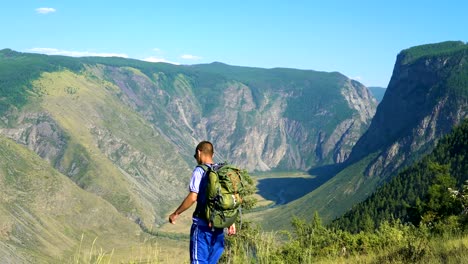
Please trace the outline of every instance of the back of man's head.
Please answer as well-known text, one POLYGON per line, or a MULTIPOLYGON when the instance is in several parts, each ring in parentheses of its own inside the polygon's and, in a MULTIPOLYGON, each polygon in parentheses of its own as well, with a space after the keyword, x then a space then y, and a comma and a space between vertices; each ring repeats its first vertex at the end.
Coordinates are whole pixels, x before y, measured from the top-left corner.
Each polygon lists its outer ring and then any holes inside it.
POLYGON ((203 153, 208 155, 213 156, 214 152, 213 144, 211 142, 207 141, 202 141, 197 145, 196 150, 200 150, 203 153))

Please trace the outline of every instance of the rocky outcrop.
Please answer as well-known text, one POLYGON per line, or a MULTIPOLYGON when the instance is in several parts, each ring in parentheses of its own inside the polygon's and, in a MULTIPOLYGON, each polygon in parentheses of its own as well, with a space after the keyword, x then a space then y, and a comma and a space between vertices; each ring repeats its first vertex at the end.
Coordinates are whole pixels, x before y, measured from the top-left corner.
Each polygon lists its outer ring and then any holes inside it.
POLYGON ((42 158, 46 160, 53 165, 56 165, 62 156, 67 143, 66 135, 51 116, 46 113, 24 113, 19 115, 16 121, 17 125, 7 128, 0 128, 0 134, 4 135, 27 147, 35 152, 42 158))

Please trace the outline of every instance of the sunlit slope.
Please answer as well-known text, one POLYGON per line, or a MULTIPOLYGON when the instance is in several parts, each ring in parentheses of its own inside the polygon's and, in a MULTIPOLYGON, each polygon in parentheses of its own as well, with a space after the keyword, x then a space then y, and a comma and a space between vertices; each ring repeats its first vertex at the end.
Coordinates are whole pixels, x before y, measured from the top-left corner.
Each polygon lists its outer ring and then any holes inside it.
POLYGON ((141 232, 136 224, 124 217, 108 202, 79 188, 65 176, 59 173, 33 152, 0 135, 0 256, 2 261, 16 263, 26 262, 33 263, 49 262, 55 259, 66 258, 77 250, 82 234, 85 238, 84 243, 86 247, 90 246, 94 238, 99 237, 96 246, 108 249, 137 243, 141 232))
POLYGON ((174 150, 147 122, 118 100, 119 90, 112 84, 94 77, 93 72, 100 69, 94 68, 79 74, 65 71, 42 74, 41 78, 33 82, 34 92, 40 96, 41 105, 68 135, 68 144, 59 167, 81 187, 102 197, 108 201, 126 216, 149 227, 156 221, 163 219, 168 209, 181 194, 185 187, 180 179, 181 175, 189 175, 188 166, 177 154, 174 150))

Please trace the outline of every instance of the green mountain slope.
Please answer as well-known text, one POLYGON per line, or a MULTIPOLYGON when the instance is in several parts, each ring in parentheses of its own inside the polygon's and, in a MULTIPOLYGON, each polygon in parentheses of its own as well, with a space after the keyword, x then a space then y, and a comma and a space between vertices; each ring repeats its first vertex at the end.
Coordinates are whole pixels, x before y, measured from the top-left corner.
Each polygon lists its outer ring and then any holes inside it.
POLYGON ((58 172, 33 152, 0 135, 0 192, 0 262, 5 263, 51 263, 59 260, 66 261, 76 252, 82 235, 86 238, 83 245, 88 248, 95 237, 99 237, 96 246, 109 250, 116 247, 135 245, 139 242, 140 231, 138 226, 123 216, 110 204, 102 199, 79 188, 66 177, 58 172))
POLYGON ((329 221, 339 216, 351 208, 354 204, 363 200, 368 196, 380 185, 396 174, 398 170, 412 163, 431 151, 438 139, 451 131, 452 127, 467 117, 468 109, 468 66, 466 62, 468 58, 468 46, 462 42, 447 42, 414 48, 403 51, 398 55, 393 75, 383 100, 380 104, 369 128, 356 144, 349 158, 344 165, 345 168, 340 171, 330 180, 309 194, 289 204, 272 211, 265 216, 269 223, 283 223, 286 227, 290 217, 294 215, 311 218, 314 211, 318 211, 325 220, 329 221), (421 49, 428 52, 422 54, 421 49))
POLYGON ((155 221, 161 221, 166 218, 163 213, 168 211, 174 200, 184 193, 185 185, 178 175, 190 175, 187 163, 176 154, 165 156, 164 153, 175 153, 174 148, 154 130, 150 124, 118 100, 118 89, 109 83, 103 83, 98 79, 93 79, 92 72, 99 69, 89 69, 88 76, 65 71, 43 74, 41 78, 32 83, 35 92, 40 95, 39 101, 41 106, 60 127, 69 139, 63 155, 57 166, 83 188, 103 197, 128 217, 136 221, 143 221, 148 227, 155 221))
MULTIPOLYGON (((441 175, 448 178, 444 180, 449 182, 447 179, 453 179, 453 186, 444 186, 444 192, 448 195, 447 187, 460 189, 462 184, 468 180, 468 120, 465 120, 461 125, 456 127, 453 132, 442 138, 430 155, 425 156, 422 160, 410 166, 401 172, 387 183, 378 189, 368 198, 364 202, 357 204, 348 212, 332 223, 333 226, 354 232, 358 232, 362 228, 359 223, 362 223, 364 218, 372 219, 376 227, 380 223, 386 220, 399 219, 403 222, 412 222, 417 225, 423 219, 422 216, 423 211, 417 211, 424 207, 424 203, 429 204, 429 191, 434 184, 439 184, 441 175)), ((461 213, 462 208, 460 206, 458 213, 454 212, 456 215, 461 213)), ((434 219, 427 219, 428 222, 434 219)))

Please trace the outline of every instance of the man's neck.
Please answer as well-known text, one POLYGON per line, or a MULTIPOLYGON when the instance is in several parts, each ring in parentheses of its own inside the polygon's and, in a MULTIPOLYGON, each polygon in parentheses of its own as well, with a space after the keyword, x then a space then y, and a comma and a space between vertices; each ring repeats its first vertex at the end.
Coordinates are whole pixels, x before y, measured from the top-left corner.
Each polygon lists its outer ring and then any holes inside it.
POLYGON ((202 164, 214 164, 214 163, 212 159, 207 159, 203 161, 202 160, 202 164))

